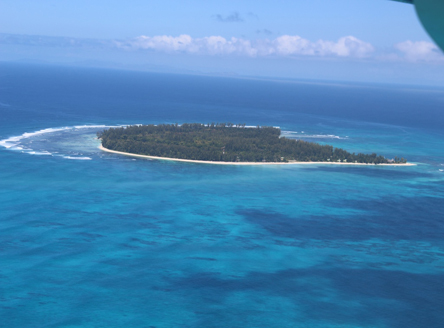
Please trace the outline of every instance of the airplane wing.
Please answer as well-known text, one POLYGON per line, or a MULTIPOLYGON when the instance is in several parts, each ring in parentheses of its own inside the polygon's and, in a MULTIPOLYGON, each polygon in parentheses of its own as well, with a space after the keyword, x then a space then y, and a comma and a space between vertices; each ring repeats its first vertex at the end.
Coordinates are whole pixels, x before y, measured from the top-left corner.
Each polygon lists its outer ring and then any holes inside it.
POLYGON ((423 26, 430 36, 440 48, 444 51, 444 0, 392 0, 395 1, 413 4, 415 8, 417 15, 423 26))

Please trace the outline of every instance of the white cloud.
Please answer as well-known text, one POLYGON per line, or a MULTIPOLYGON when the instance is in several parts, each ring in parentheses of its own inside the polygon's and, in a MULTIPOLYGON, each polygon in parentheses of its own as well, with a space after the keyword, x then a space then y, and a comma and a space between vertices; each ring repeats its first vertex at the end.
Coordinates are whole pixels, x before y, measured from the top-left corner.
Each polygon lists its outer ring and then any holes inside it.
POLYGON ((320 40, 316 42, 311 42, 298 36, 294 36, 284 35, 274 40, 276 52, 281 55, 310 55, 329 56, 354 57, 365 57, 375 50, 372 45, 362 41, 352 36, 342 37, 337 42, 320 40))
POLYGON ((404 58, 410 61, 443 61, 444 59, 443 54, 436 45, 430 42, 425 41, 421 41, 413 42, 409 40, 404 42, 399 43, 394 46, 397 50, 401 52, 404 58))
POLYGON ((373 46, 369 43, 360 40, 352 36, 342 37, 337 42, 320 40, 315 42, 310 41, 299 36, 284 35, 272 40, 266 39, 261 39, 252 41, 240 38, 234 38, 227 39, 220 36, 212 36, 200 38, 193 38, 188 35, 181 35, 177 37, 169 36, 140 36, 126 42, 116 42, 117 47, 133 50, 141 49, 173 53, 177 52, 193 54, 216 55, 236 55, 253 57, 274 55, 277 56, 328 56, 351 57, 365 57, 374 51, 373 46))

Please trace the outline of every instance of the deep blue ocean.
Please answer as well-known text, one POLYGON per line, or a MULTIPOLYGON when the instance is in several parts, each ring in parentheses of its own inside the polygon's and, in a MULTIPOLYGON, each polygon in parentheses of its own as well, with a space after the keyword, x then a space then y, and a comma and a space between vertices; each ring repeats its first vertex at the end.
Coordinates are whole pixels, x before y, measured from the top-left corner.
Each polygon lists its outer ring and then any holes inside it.
POLYGON ((0 72, 0 327, 59 327, 347 327, 444 327, 444 89, 306 81, 273 81, 11 64, 1 63, 0 72), (101 152, 94 134, 110 125, 225 122, 279 126, 286 136, 340 147, 353 152, 375 152, 391 158, 397 155, 419 165, 410 167, 299 165, 240 166, 196 164, 132 158, 101 152))

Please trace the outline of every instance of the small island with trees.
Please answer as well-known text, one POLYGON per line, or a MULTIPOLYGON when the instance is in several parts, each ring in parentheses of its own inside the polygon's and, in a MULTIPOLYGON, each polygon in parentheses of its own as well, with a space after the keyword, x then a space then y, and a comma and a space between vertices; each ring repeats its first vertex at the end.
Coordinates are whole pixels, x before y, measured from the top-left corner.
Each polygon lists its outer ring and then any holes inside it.
POLYGON ((102 143, 101 149, 106 151, 140 157, 167 159, 191 162, 213 163, 220 164, 260 164, 307 163, 360 164, 409 165, 404 158, 388 159, 376 154, 351 153, 339 148, 328 145, 321 145, 316 143, 282 137, 280 128, 267 126, 247 127, 243 124, 221 123, 202 124, 198 123, 184 124, 138 125, 112 128, 96 133, 102 143))

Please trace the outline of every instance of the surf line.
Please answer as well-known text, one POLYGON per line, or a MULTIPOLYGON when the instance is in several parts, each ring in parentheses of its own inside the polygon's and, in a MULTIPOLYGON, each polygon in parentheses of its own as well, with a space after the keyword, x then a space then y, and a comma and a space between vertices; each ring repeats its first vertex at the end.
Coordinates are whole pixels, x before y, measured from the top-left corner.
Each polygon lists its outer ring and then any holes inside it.
POLYGON ((75 126, 67 126, 63 127, 47 128, 32 132, 26 132, 21 135, 17 136, 13 136, 2 140, 0 140, 0 146, 7 148, 9 148, 17 146, 21 140, 33 137, 33 136, 63 131, 79 129, 100 128, 118 127, 127 126, 125 125, 86 125, 77 125, 75 126))

